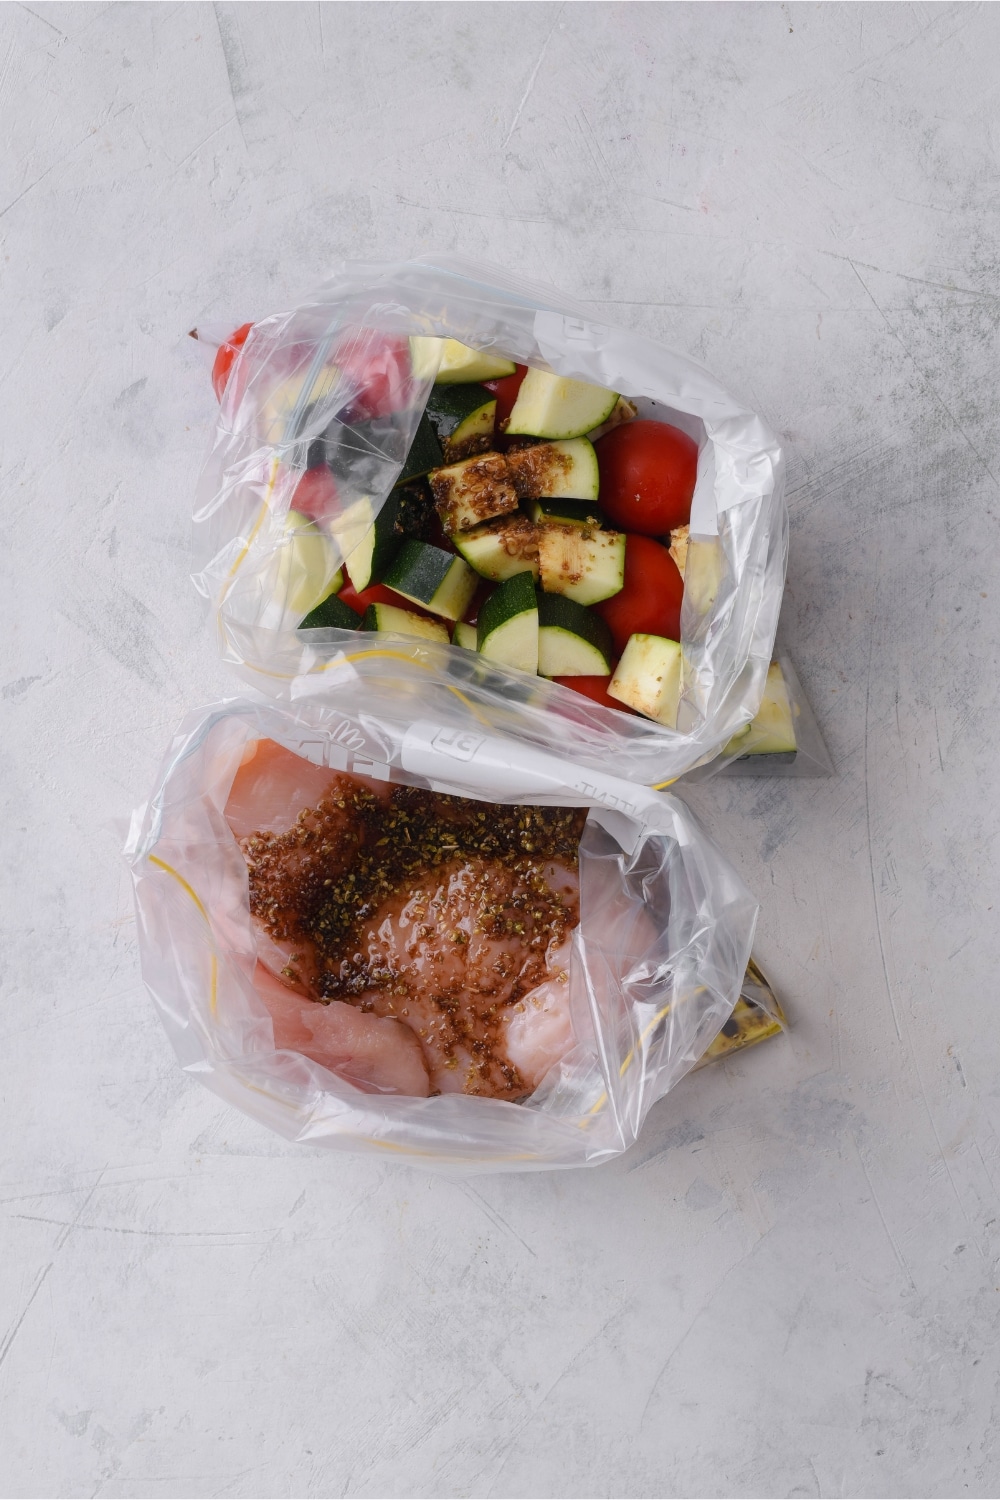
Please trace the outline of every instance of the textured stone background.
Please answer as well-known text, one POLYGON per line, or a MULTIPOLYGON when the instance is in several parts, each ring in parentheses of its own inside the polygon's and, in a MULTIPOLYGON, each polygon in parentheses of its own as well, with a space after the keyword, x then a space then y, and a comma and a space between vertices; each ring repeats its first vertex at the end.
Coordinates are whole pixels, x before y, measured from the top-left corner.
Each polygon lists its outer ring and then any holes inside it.
POLYGON ((146 5, 6 5, 0 13, 0 396, 3 490, 0 782, 4 836, 0 1314, 0 1487, 11 1496, 998 1495, 997 1406, 1000 1389, 997 648, 1000 7, 985 5, 146 5), (133 923, 115 823, 147 790, 174 722, 228 685, 188 580, 190 500, 213 402, 190 325, 283 308, 341 256, 391 255, 453 247, 553 281, 605 316, 659 335, 699 358, 786 437, 790 463, 791 571, 783 628, 839 768, 835 781, 713 781, 691 796, 764 903, 757 950, 795 1020, 790 1037, 685 1083, 654 1111, 638 1149, 601 1171, 456 1183, 283 1145, 181 1076, 138 982, 133 923))

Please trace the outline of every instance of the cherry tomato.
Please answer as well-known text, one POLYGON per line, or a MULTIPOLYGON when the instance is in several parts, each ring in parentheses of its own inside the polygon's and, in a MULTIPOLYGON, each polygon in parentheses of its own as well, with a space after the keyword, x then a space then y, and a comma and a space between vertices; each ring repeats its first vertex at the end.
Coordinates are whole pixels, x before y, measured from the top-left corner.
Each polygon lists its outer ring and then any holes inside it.
POLYGON ((236 330, 225 343, 219 346, 214 361, 212 373, 212 381, 217 400, 221 402, 230 373, 239 351, 243 346, 253 326, 253 323, 246 323, 236 330))
POLYGON ((499 435, 505 433, 516 398, 528 368, 524 365, 517 365, 513 374, 488 383, 489 388, 495 392, 497 404, 494 422, 494 432, 499 435))
POLYGON ((627 534, 626 543, 624 586, 618 594, 592 606, 610 627, 616 652, 620 655, 624 650, 630 635, 634 633, 656 634, 674 640, 680 640, 680 615, 683 592, 683 579, 672 557, 662 544, 644 535, 627 534))
POLYGON ((302 474, 292 497, 291 508, 307 516, 314 521, 321 521, 337 514, 339 507, 338 492, 331 470, 324 464, 309 469, 302 474))
POLYGON ((576 691, 602 706, 626 713, 635 712, 625 704, 609 695, 607 689, 612 676, 587 675, 579 676, 553 677, 551 680, 576 691))
POLYGON ((408 341, 364 332, 344 338, 331 357, 332 362, 354 382, 359 389, 344 417, 348 420, 367 420, 386 416, 405 407, 409 398, 410 358, 408 341))
POLYGON ((620 528, 648 536, 662 536, 674 528, 689 523, 696 478, 698 450, 695 442, 679 429, 661 422, 642 419, 620 424, 595 443, 600 475, 600 505, 609 518, 620 528))

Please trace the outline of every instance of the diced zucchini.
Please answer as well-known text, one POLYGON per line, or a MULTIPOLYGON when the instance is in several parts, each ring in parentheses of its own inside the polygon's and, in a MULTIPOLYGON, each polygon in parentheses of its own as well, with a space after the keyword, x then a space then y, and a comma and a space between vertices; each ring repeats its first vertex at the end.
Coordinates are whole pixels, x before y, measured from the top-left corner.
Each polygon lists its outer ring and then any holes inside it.
POLYGON ((442 444, 453 435, 456 428, 473 413, 494 399, 486 387, 479 384, 433 386, 426 407, 426 415, 434 427, 442 444))
POLYGON ((421 417, 415 434, 397 482, 401 483, 424 476, 442 463, 444 457, 435 428, 425 413, 421 417))
POLYGON ((399 607, 379 603, 368 606, 359 628, 363 631, 380 631, 431 640, 448 644, 448 629, 437 621, 427 619, 399 607))
POLYGON ((514 362, 489 353, 477 351, 454 339, 441 339, 418 336, 410 339, 412 372, 419 378, 424 377, 436 368, 435 382, 440 385, 475 382, 500 378, 513 374, 515 370, 514 362))
POLYGON ((773 661, 768 670, 764 692, 758 712, 750 724, 736 734, 727 744, 723 753, 730 756, 737 751, 741 757, 774 756, 793 757, 798 750, 794 724, 794 712, 787 686, 779 663, 773 661))
POLYGON ((451 534, 470 529, 486 520, 516 511, 518 507, 517 494, 510 481, 505 458, 501 454, 489 453, 472 457, 432 472, 429 480, 445 530, 451 534))
POLYGON ((637 416, 637 408, 634 403, 624 396, 619 396, 618 401, 607 420, 599 427, 587 434, 589 440, 593 443, 617 426, 633 419, 637 416))
POLYGON ((452 634, 452 644, 473 651, 477 650, 478 635, 476 626, 462 622, 456 622, 452 634))
POLYGON ((453 539, 456 549, 482 577, 499 582, 528 569, 536 580, 539 575, 538 537, 535 525, 525 517, 519 515, 490 522, 470 531, 456 534, 453 539))
POLYGON ((480 653, 487 659, 531 673, 537 673, 539 641, 538 609, 533 574, 526 570, 501 583, 483 604, 477 622, 477 646, 480 653))
POLYGON ((685 565, 683 571, 686 599, 694 608, 696 613, 703 616, 710 613, 717 599, 723 576, 724 558, 719 537, 697 537, 692 539, 689 535, 685 555, 685 565))
POLYGON ((299 625, 298 630, 325 629, 333 628, 347 630, 357 630, 361 623, 362 616, 341 600, 336 593, 332 593, 305 616, 299 625))
POLYGON ((619 592, 623 586, 625 562, 625 533, 599 530, 591 526, 544 524, 538 527, 541 587, 548 593, 564 595, 584 605, 596 603, 619 592))
POLYGON ((636 633, 630 637, 607 690, 610 695, 666 727, 675 728, 680 697, 682 652, 680 643, 660 636, 636 633))
POLYGON ((603 676, 610 673, 613 656, 613 644, 610 629, 600 617, 571 598, 541 593, 538 597, 539 641, 538 672, 544 676, 603 676))
POLYGON ((487 451, 493 446, 496 399, 492 397, 475 409, 457 425, 444 446, 448 461, 455 461, 473 454, 487 451))
POLYGON ((607 420, 618 401, 618 394, 607 389, 537 369, 529 369, 522 382, 506 430, 508 435, 522 434, 561 440, 582 437, 607 420))
POLYGON ((542 498, 561 499, 574 499, 587 502, 596 502, 599 489, 599 474, 597 458, 592 444, 583 437, 566 441, 541 443, 509 451, 506 456, 510 478, 521 500, 530 500, 542 498))
POLYGON ((427 543, 408 540, 384 574, 383 581, 387 587, 431 612, 453 621, 459 620, 465 612, 478 586, 477 575, 464 559, 427 543))
POLYGON ((307 613, 330 594, 338 592, 343 583, 343 574, 337 565, 337 553, 325 534, 305 515, 289 510, 284 521, 285 535, 280 544, 276 595, 289 611, 307 613))
POLYGON ((346 557, 345 566, 353 587, 360 591, 381 580, 386 569, 400 550, 403 539, 398 523, 402 492, 395 490, 388 496, 370 528, 346 557))
POLYGON ((529 516, 537 523, 552 522, 580 526, 600 527, 603 519, 598 506, 590 501, 568 500, 537 499, 529 502, 528 507, 529 516))

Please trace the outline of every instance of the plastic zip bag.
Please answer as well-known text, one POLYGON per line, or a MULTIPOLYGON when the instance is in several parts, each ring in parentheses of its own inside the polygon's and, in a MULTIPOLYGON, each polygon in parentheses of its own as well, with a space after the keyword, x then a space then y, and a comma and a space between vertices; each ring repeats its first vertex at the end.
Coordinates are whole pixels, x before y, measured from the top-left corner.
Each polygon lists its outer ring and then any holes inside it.
POLYGON ((195 584, 214 604, 223 656, 267 694, 288 701, 311 692, 309 679, 339 672, 349 656, 353 674, 385 678, 384 638, 337 630, 298 632, 306 598, 335 585, 338 568, 373 520, 400 471, 437 371, 409 358, 409 336, 451 337, 475 348, 617 390, 635 402, 641 416, 656 416, 686 431, 700 446, 682 614, 684 680, 676 730, 599 706, 557 683, 492 666, 457 647, 429 643, 420 660, 440 681, 470 691, 487 723, 597 768, 610 763, 626 779, 662 786, 713 755, 753 716, 759 703, 772 650, 785 573, 787 536, 782 453, 774 435, 697 364, 638 334, 594 322, 587 310, 498 270, 447 257, 394 264, 347 264, 301 306, 256 324, 237 358, 223 398, 215 441, 201 478, 196 516, 202 565, 195 584), (300 482, 317 444, 322 442, 338 493, 301 500, 300 482), (307 507, 307 537, 288 522, 293 499, 307 507), (515 725, 505 708, 512 698, 520 705, 515 725))
POLYGON ((340 1149, 372 1152, 457 1172, 528 1170, 599 1163, 622 1152, 634 1141, 650 1106, 696 1064, 732 1013, 743 983, 758 908, 739 878, 682 802, 481 731, 467 715, 464 725, 374 713, 363 689, 345 683, 290 710, 263 703, 230 702, 195 713, 180 727, 150 800, 134 814, 126 852, 134 878, 142 973, 182 1065, 223 1098, 286 1137, 340 1149), (272 1022, 252 982, 258 948, 251 923, 246 863, 222 813, 249 740, 268 738, 321 765, 479 800, 590 808, 580 848, 581 922, 574 932, 569 984, 574 1045, 523 1104, 450 1094, 429 1098, 371 1095, 297 1052, 275 1050, 272 1022))

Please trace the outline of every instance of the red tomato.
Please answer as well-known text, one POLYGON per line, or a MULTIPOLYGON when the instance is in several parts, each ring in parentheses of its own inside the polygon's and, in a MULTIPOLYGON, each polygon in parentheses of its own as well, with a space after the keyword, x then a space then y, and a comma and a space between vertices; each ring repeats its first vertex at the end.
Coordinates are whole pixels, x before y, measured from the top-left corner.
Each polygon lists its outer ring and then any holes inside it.
POLYGON ((321 521, 336 514, 339 508, 337 487, 329 467, 323 465, 308 470, 302 474, 292 497, 291 508, 315 521, 321 521))
POLYGON ((253 326, 253 323, 246 323, 236 330, 225 343, 219 346, 214 361, 212 373, 212 381, 217 400, 221 402, 231 369, 239 351, 243 346, 253 326))
POLYGON ((609 695, 607 689, 612 676, 577 676, 555 677, 551 680, 580 693, 602 706, 626 713, 635 712, 630 707, 609 695))
POLYGON ((680 615, 684 581, 667 549, 660 543, 644 535, 627 534, 624 585, 618 594, 591 607, 606 621, 611 631, 616 652, 620 655, 624 650, 630 635, 637 632, 659 635, 674 640, 680 640, 680 615))
POLYGON ((514 374, 488 383, 490 389, 495 392, 497 403, 494 421, 494 431, 498 434, 504 433, 522 382, 527 372, 528 367, 524 365, 516 365, 514 374))
POLYGON ((357 420, 373 419, 386 416, 405 407, 409 398, 410 358, 408 341, 375 334, 368 331, 360 331, 343 339, 331 357, 333 363, 359 387, 346 416, 357 420))
POLYGON ((696 443, 682 431, 665 423, 651 420, 632 420, 613 429, 595 443, 600 475, 600 506, 619 528, 649 536, 662 536, 675 527, 688 524, 696 479, 698 450, 696 443))

